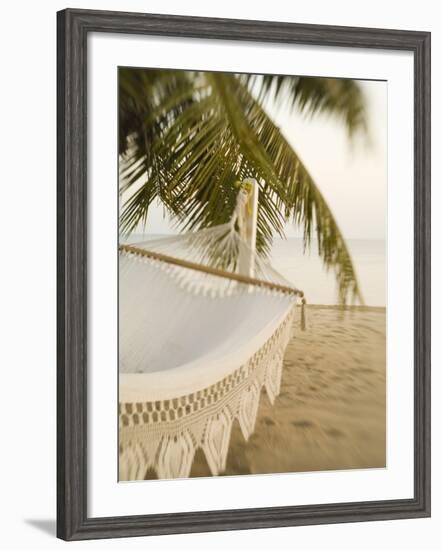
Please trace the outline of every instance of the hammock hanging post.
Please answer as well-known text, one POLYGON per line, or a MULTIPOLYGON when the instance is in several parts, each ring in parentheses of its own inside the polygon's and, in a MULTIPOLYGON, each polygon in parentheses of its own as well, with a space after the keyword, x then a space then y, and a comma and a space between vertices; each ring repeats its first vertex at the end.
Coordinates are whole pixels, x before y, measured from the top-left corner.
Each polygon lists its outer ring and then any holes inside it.
POLYGON ((240 274, 250 277, 254 277, 254 259, 256 252, 257 221, 258 209, 259 188, 256 180, 252 178, 246 178, 242 183, 243 186, 238 197, 239 205, 239 215, 238 220, 240 228, 240 235, 248 247, 240 251, 239 258, 239 270, 240 274))

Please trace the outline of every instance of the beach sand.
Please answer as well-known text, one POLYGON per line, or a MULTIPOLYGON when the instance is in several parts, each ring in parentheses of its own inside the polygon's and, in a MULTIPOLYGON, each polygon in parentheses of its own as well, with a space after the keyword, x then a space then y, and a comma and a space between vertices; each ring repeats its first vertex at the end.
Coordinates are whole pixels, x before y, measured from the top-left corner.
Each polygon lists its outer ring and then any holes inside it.
MULTIPOLYGON (((357 307, 348 309, 344 312, 336 306, 308 306, 307 311, 307 330, 302 332, 296 327, 295 335, 289 344, 285 355, 280 394, 272 407, 263 389, 255 431, 246 443, 236 420, 233 428, 225 475, 334 470, 386 467, 386 382, 385 361, 386 353, 385 308, 357 307)), ((202 450, 196 454, 190 477, 211 476, 202 450)))

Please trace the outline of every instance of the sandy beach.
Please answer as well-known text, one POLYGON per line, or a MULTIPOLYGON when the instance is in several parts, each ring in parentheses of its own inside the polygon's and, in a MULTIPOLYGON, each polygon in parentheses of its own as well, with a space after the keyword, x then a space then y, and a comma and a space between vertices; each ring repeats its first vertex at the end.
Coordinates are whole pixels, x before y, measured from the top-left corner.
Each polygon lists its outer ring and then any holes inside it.
MULTIPOLYGON (((340 308, 331 306, 309 306, 307 310, 307 331, 301 332, 298 327, 286 351, 280 394, 272 407, 263 389, 254 435, 246 443, 236 420, 233 428, 225 475, 253 474, 386 467, 385 437, 386 429, 385 357, 386 351, 385 308, 363 307, 348 308, 344 313, 340 308)), ((211 476, 201 449, 195 458, 190 477, 211 476)))

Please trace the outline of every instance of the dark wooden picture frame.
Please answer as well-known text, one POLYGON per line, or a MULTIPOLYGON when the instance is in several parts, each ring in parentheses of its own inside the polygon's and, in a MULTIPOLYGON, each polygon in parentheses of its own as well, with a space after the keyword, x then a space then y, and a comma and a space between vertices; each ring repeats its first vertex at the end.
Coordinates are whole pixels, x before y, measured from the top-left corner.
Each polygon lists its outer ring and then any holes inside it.
POLYGON ((423 517, 430 516, 430 33, 424 32, 344 27, 142 14, 68 9, 57 13, 57 101, 58 146, 57 161, 57 256, 58 268, 57 285, 58 328, 57 351, 57 536, 66 540, 137 536, 377 520, 423 517), (91 518, 87 516, 87 191, 87 35, 92 32, 116 33, 298 44, 411 51, 414 57, 414 404, 414 497, 410 499, 183 513, 91 518))

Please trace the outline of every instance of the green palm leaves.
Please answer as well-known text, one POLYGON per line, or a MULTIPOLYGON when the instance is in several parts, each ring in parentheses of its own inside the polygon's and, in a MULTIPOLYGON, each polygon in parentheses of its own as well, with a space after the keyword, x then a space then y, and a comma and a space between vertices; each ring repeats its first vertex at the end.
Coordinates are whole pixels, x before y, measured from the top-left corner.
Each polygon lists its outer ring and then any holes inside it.
POLYGON ((365 125, 364 103, 360 89, 354 81, 346 80, 274 76, 255 76, 220 73, 162 70, 123 69, 119 73, 119 146, 121 158, 120 190, 130 196, 123 206, 120 222, 123 232, 131 232, 138 224, 147 220, 150 204, 158 198, 183 230, 204 228, 227 222, 233 211, 238 190, 234 182, 249 177, 257 178, 260 186, 257 245, 260 254, 268 254, 274 234, 283 235, 285 222, 290 221, 303 228, 305 246, 309 247, 312 236, 317 236, 320 255, 326 267, 334 270, 338 284, 340 301, 344 303, 350 298, 361 299, 356 276, 348 249, 330 210, 303 163, 264 110, 265 100, 290 102, 292 106, 306 112, 327 112, 341 118, 351 133, 365 125))

